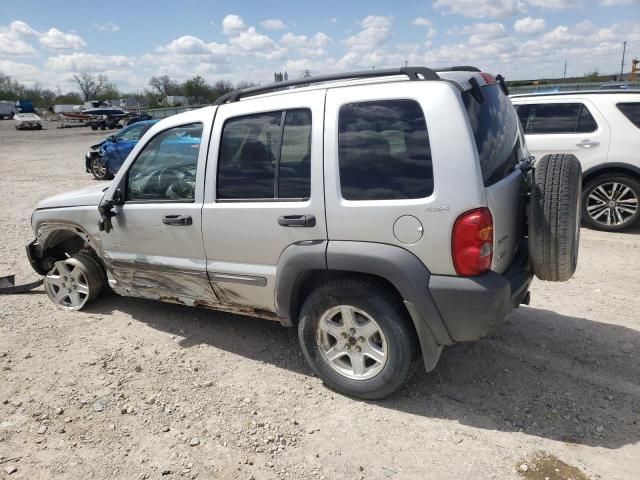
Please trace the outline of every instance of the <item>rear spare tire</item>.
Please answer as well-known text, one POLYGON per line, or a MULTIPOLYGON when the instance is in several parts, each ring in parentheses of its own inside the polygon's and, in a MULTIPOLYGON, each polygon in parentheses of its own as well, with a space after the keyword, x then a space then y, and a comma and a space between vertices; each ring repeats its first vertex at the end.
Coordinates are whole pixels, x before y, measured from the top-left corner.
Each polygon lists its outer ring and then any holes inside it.
POLYGON ((554 154, 545 156, 536 163, 532 175, 532 189, 529 208, 529 251, 533 272, 539 279, 549 281, 568 281, 576 270, 579 246, 580 226, 581 167, 576 157, 569 154, 554 154))

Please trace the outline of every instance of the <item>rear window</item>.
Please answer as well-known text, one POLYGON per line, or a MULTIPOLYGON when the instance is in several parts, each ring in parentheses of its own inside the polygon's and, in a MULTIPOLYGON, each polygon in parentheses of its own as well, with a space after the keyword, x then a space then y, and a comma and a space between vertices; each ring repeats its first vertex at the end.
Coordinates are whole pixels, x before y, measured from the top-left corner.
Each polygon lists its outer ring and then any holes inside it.
POLYGON ((630 121, 638 128, 640 128, 640 102, 636 102, 632 103, 618 103, 616 106, 623 114, 630 121))
POLYGON ((463 93, 463 98, 473 132, 480 162, 484 185, 489 186, 503 179, 514 171, 520 161, 520 146, 518 140, 518 119, 514 108, 507 96, 502 93, 498 85, 488 85, 481 88, 484 95, 484 102, 480 103, 467 92, 463 93))
POLYGON ((347 104, 340 109, 339 118, 339 165, 341 192, 344 199, 351 200, 371 200, 410 199, 425 198, 433 193, 433 175, 431 153, 425 118, 422 109, 416 101, 401 99, 363 102, 347 104))

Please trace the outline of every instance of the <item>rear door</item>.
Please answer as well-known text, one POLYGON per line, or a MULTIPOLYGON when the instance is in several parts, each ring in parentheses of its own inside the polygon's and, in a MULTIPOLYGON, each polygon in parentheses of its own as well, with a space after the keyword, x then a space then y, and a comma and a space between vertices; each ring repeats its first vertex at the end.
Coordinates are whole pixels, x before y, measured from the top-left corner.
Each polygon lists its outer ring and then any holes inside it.
POLYGON ((585 99, 544 98, 517 105, 518 116, 523 127, 530 153, 538 159, 548 154, 559 153, 566 153, 575 155, 581 163, 583 172, 594 165, 606 162, 608 153, 611 133, 608 124, 593 103, 585 99))
POLYGON ((326 240, 326 231, 323 184, 323 121, 325 91, 313 91, 269 96, 222 105, 217 109, 208 156, 204 204, 202 214, 202 229, 209 276, 220 303, 246 306, 256 310, 276 311, 274 289, 278 260, 285 249, 293 244, 326 240))

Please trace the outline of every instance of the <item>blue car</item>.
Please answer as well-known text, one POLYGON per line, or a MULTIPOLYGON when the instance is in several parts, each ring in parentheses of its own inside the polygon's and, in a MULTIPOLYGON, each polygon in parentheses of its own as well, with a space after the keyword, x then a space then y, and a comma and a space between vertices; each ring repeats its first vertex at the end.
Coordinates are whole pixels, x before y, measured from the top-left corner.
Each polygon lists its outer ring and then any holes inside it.
POLYGON ((92 173, 95 178, 99 180, 108 180, 112 179, 122 165, 124 161, 140 139, 158 120, 147 120, 137 122, 121 130, 116 134, 108 137, 100 143, 91 146, 89 151, 86 156, 85 160, 87 173, 92 173))

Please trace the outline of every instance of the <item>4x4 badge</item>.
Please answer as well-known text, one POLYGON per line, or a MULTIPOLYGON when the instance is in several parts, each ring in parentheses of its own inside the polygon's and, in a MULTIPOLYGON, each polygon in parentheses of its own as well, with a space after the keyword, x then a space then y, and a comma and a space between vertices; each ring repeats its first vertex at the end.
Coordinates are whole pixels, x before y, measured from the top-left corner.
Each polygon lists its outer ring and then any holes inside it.
POLYGON ((450 209, 449 205, 443 205, 439 206, 430 206, 425 208, 425 212, 429 212, 436 213, 440 212, 449 211, 450 209))

